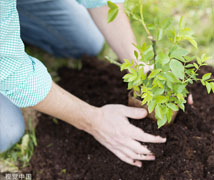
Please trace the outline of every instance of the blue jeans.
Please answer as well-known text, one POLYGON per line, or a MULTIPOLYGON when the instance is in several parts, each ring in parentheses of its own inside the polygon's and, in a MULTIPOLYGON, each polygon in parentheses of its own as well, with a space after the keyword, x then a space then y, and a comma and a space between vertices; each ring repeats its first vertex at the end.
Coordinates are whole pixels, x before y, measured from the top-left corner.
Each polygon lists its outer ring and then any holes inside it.
MULTIPOLYGON (((104 43, 104 38, 92 20, 86 9, 74 0, 17 0, 17 8, 20 16, 21 34, 23 41, 41 48, 54 55, 62 57, 71 57, 78 58, 85 54, 96 55, 101 50, 104 43)), ((8 149, 17 142, 19 141, 23 134, 25 129, 24 122, 20 109, 11 103, 7 98, 0 94, 0 152, 6 151, 8 149)))
POLYGON ((0 153, 5 151, 15 144, 15 143, 19 141, 19 139, 23 136, 25 129, 25 125, 23 117, 21 112, 19 108, 12 103, 11 101, 1 94, 0 95, 0 153))
POLYGON ((37 46, 54 55, 67 58, 71 57, 78 58, 85 54, 92 55, 97 55, 103 47, 104 41, 103 35, 102 35, 91 18, 86 8, 81 5, 75 0, 17 0, 17 8, 19 13, 21 26, 21 36, 24 41, 30 44, 37 46))

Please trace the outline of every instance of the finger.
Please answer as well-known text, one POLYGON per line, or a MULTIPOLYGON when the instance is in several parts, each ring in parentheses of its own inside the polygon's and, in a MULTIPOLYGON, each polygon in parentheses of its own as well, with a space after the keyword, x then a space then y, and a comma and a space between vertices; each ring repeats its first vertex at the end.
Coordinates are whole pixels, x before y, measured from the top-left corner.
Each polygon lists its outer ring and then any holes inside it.
POLYGON ((122 149, 121 147, 121 151, 127 156, 132 159, 137 160, 155 160, 155 156, 150 154, 151 155, 138 154, 129 149, 125 147, 123 147, 122 149))
POLYGON ((147 146, 142 145, 138 142, 134 140, 130 139, 131 140, 127 140, 126 143, 122 144, 133 151, 137 154, 152 155, 154 154, 149 150, 148 151, 147 146))
POLYGON ((191 93, 188 97, 188 101, 187 99, 188 103, 188 104, 193 105, 194 103, 192 94, 191 93))
POLYGON ((163 138, 159 136, 155 136, 144 132, 144 131, 139 128, 136 127, 132 125, 131 124, 132 128, 132 137, 137 140, 143 142, 158 143, 164 143, 166 142, 166 138, 163 138))
POLYGON ((112 151, 118 158, 127 163, 131 165, 137 166, 138 167, 142 167, 142 163, 140 161, 132 159, 121 152, 117 150, 112 150, 112 151))
POLYGON ((135 119, 141 119, 146 117, 148 113, 147 112, 145 109, 141 108, 131 107, 125 106, 121 106, 121 110, 123 114, 127 117, 135 119))

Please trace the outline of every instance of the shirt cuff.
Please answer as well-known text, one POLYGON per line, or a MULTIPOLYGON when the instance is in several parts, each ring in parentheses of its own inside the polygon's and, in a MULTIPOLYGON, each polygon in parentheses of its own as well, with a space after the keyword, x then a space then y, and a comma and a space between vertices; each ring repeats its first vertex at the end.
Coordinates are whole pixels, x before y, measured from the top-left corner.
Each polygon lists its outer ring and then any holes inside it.
MULTIPOLYGON (((106 3, 110 0, 78 0, 77 1, 85 7, 88 8, 94 8, 104 6, 108 4, 106 3)), ((125 1, 123 0, 111 0, 110 1, 114 3, 122 3, 125 1)))
MULTIPOLYGON (((21 79, 26 79, 24 81, 13 88, 7 91, 6 91, 0 92, 7 97, 17 106, 21 108, 32 106, 33 106, 37 104, 43 100, 48 94, 50 90, 52 85, 52 81, 51 77, 46 68, 40 61, 34 58, 29 56, 30 60, 31 63, 29 68, 33 69, 32 70, 25 78, 24 77, 21 79)), ((20 76, 20 71, 19 74, 16 74, 17 78, 20 76)), ((29 64, 24 64, 25 68, 29 64)), ((25 71, 23 70, 23 73, 27 72, 25 71)))

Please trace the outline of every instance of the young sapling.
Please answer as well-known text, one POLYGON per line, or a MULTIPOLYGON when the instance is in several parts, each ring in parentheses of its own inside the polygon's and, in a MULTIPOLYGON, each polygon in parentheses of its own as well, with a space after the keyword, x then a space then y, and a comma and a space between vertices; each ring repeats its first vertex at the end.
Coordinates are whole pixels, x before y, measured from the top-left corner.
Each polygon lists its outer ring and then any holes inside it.
MULTIPOLYGON (((147 107, 149 113, 155 117, 157 121, 158 129, 166 124, 171 123, 179 109, 185 110, 186 99, 189 93, 187 89, 188 85, 199 81, 206 87, 208 94, 212 91, 214 94, 214 80, 211 73, 207 73, 201 78, 198 77, 198 72, 201 67, 207 65, 206 61, 210 58, 204 54, 200 57, 195 56, 190 53, 190 50, 187 50, 186 45, 188 42, 193 48, 198 48, 195 40, 193 36, 193 32, 190 28, 186 27, 183 21, 183 17, 180 18, 179 26, 178 28, 168 21, 166 19, 161 27, 153 26, 157 27, 155 36, 151 33, 145 22, 143 14, 143 5, 141 2, 140 7, 140 16, 134 11, 126 10, 127 15, 131 17, 142 24, 150 42, 140 45, 132 44, 137 48, 134 52, 135 59, 124 59, 124 63, 120 64, 120 63, 109 58, 107 58, 110 62, 120 66, 121 71, 126 70, 127 73, 123 76, 123 80, 128 83, 128 90, 130 90, 135 99, 139 99, 142 106, 147 107), (144 68, 146 65, 154 67, 150 72, 144 72, 144 68), (158 44, 162 41, 169 43, 163 48, 159 48, 158 44)), ((109 11, 108 16, 109 22, 113 21, 118 12, 118 8, 116 4, 108 1, 109 11)))

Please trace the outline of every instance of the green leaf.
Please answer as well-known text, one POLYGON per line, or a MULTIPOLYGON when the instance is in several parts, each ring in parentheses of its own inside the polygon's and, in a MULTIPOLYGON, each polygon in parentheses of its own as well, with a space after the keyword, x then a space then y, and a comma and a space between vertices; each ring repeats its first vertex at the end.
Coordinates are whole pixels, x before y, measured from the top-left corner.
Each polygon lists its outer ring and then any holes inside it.
POLYGON ((155 115, 156 115, 158 119, 162 119, 163 117, 163 113, 160 105, 158 103, 155 108, 155 115))
POLYGON ((139 77, 140 75, 141 79, 144 74, 144 67, 140 67, 140 69, 138 71, 139 77))
POLYGON ((156 62, 157 60, 160 64, 164 65, 167 64, 170 60, 170 59, 167 54, 166 54, 162 52, 158 54, 156 58, 156 62))
MULTIPOLYGON (((128 91, 129 90, 133 88, 133 83, 132 82, 128 82, 128 89, 127 87, 128 91)), ((127 81, 124 80, 124 82, 127 82, 127 81)))
POLYGON ((202 79, 201 82, 204 87, 205 85, 205 83, 202 79))
POLYGON ((179 29, 181 30, 183 28, 184 24, 183 20, 183 16, 181 16, 179 23, 179 29))
POLYGON ((155 96, 160 95, 162 95, 164 93, 164 89, 158 88, 160 87, 154 87, 156 88, 152 89, 152 91, 155 96))
POLYGON ((137 74, 129 74, 131 73, 124 75, 123 78, 125 82, 129 82, 133 81, 137 78, 137 74))
POLYGON ((206 86, 208 94, 210 94, 210 93, 212 89, 211 85, 209 84, 211 83, 206 82, 206 86))
POLYGON ((21 150, 22 154, 25 154, 26 149, 27 150, 30 139, 30 138, 29 134, 25 134, 22 139, 21 144, 21 150))
POLYGON ((167 105, 170 109, 174 111, 178 111, 179 110, 177 105, 176 105, 172 103, 167 103, 167 105))
POLYGON ((170 61, 170 68, 173 74, 178 78, 183 80, 184 78, 184 67, 182 63, 179 61, 174 59, 170 61))
POLYGON ((185 90, 186 86, 185 84, 175 84, 173 89, 175 89, 173 90, 177 93, 181 93, 185 90))
POLYGON ((199 66, 195 63, 192 64, 194 65, 196 69, 199 69, 199 66))
POLYGON ((160 41, 162 39, 163 35, 163 29, 161 27, 158 31, 157 36, 157 40, 160 41))
POLYGON ((156 105, 156 102, 154 101, 150 101, 152 102, 148 103, 148 109, 149 113, 152 113, 156 105))
POLYGON ((186 27, 180 31, 180 34, 184 36, 192 36, 194 33, 190 28, 186 27))
POLYGON ((137 51, 135 49, 134 54, 136 58, 137 60, 139 56, 137 51))
POLYGON ((192 64, 188 64, 184 67, 189 68, 191 68, 196 67, 192 64))
POLYGON ((119 10, 118 6, 114 3, 110 1, 107 2, 109 8, 110 8, 108 11, 108 23, 112 22, 116 17, 119 11, 119 10))
POLYGON ((173 82, 178 82, 178 80, 174 75, 172 72, 166 72, 165 74, 165 78, 166 77, 168 81, 173 82))
POLYGON ((157 83, 158 87, 163 88, 164 88, 163 83, 162 85, 161 81, 158 80, 157 83))
POLYGON ((184 57, 186 61, 187 62, 191 62, 197 58, 194 56, 192 57, 188 56, 184 56, 184 57))
POLYGON ((168 109, 168 111, 166 115, 167 117, 168 123, 170 123, 172 119, 173 113, 174 112, 170 109, 168 109))
POLYGON ((147 63, 148 62, 152 59, 153 59, 154 55, 153 48, 151 44, 150 46, 146 46, 146 47, 143 53, 144 60, 143 61, 147 63))
POLYGON ((206 54, 202 54, 201 58, 202 62, 203 63, 207 61, 210 57, 209 58, 206 54))
MULTIPOLYGON (((161 68, 163 72, 169 72, 170 70, 169 63, 166 64, 161 67, 159 68, 161 68)), ((157 67, 157 66, 156 65, 156 67, 157 67)))
POLYGON ((214 82, 211 82, 210 84, 213 92, 214 94, 214 82))
POLYGON ((184 95, 179 93, 178 95, 177 93, 177 98, 182 101, 184 100, 184 95))
POLYGON ((164 117, 157 120, 158 128, 160 128, 166 124, 167 120, 167 118, 165 114, 164 117))
POLYGON ((185 107, 183 103, 178 103, 179 107, 184 111, 185 111, 185 107))
POLYGON ((198 57, 196 57, 197 62, 200 66, 202 64, 201 59, 198 57))
POLYGON ((186 38, 197 50, 198 46, 197 43, 192 36, 185 36, 185 40, 186 38))
POLYGON ((140 76, 139 76, 133 81, 133 85, 136 86, 140 86, 142 83, 140 76))
POLYGON ((165 81, 166 79, 166 78, 160 75, 158 75, 157 78, 158 80, 162 80, 165 81))
POLYGON ((173 83, 169 81, 167 81, 167 85, 172 91, 173 87, 173 83))
POLYGON ((114 3, 110 1, 107 1, 107 4, 110 9, 114 9, 119 7, 114 3))
POLYGON ((176 43, 176 38, 177 34, 175 28, 171 28, 173 29, 170 29, 167 33, 169 39, 172 43, 176 43))
POLYGON ((170 58, 173 58, 178 59, 185 62, 185 60, 186 59, 182 58, 190 53, 185 49, 178 46, 176 46, 172 48, 172 52, 171 50, 169 57, 170 55, 170 58))
POLYGON ((129 69, 127 68, 132 66, 132 64, 128 61, 130 60, 124 59, 124 63, 120 66, 120 70, 123 71, 125 69, 129 69))
POLYGON ((148 77, 148 79, 150 79, 154 78, 157 74, 161 72, 161 69, 155 69, 154 71, 153 69, 151 73, 148 77))
POLYGON ((203 81, 205 81, 209 79, 210 79, 210 78, 212 74, 213 73, 206 73, 208 74, 204 74, 202 78, 203 81))
POLYGON ((155 97, 156 103, 161 104, 162 103, 166 103, 168 100, 168 98, 164 96, 158 95, 160 96, 157 96, 155 97))

